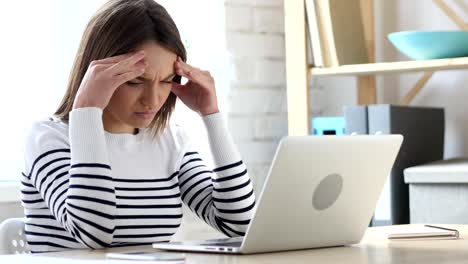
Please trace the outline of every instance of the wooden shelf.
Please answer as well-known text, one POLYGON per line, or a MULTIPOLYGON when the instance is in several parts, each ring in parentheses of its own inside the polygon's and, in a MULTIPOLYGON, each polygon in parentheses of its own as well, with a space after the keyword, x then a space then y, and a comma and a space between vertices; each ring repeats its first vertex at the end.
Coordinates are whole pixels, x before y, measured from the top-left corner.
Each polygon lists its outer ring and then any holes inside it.
MULTIPOLYGON (((468 69, 468 57, 459 58, 415 61, 406 61, 375 63, 375 27, 374 0, 360 0, 365 37, 369 56, 369 64, 347 65, 329 68, 314 68, 307 65, 307 55, 309 51, 307 45, 307 26, 305 7, 305 0, 290 0, 284 1, 285 27, 286 80, 287 84, 288 118, 288 135, 309 135, 311 131, 310 120, 310 99, 309 88, 310 76, 357 76, 357 104, 364 105, 377 103, 376 75, 385 74, 393 74, 413 72, 425 72, 402 100, 402 105, 408 105, 430 79, 434 72, 440 71, 468 69)), ((468 25, 442 0, 432 0, 463 30, 468 30, 468 25)))
POLYGON ((445 70, 468 69, 468 57, 461 57, 463 58, 441 59, 432 60, 410 61, 391 62, 363 64, 349 65, 345 65, 337 67, 325 68, 315 68, 313 67, 309 69, 310 73, 314 76, 335 76, 350 75, 354 76, 359 75, 373 75, 397 73, 414 72, 439 71, 445 70))

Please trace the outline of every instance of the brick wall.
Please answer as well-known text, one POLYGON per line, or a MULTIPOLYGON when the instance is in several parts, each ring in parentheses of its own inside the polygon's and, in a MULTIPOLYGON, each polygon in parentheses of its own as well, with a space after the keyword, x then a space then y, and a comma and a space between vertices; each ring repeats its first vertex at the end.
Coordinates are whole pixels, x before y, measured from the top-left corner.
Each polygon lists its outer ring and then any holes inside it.
POLYGON ((227 47, 230 54, 235 74, 230 83, 228 123, 254 183, 257 193, 262 185, 278 143, 281 137, 287 134, 287 121, 286 88, 283 4, 283 0, 225 0, 226 30, 227 47))
MULTIPOLYGON (((283 0, 225 0, 226 30, 227 46, 235 72, 234 77, 230 84, 230 91, 228 101, 230 106, 229 119, 229 124, 240 151, 249 169, 257 191, 261 188, 280 138, 287 135, 287 111, 284 30, 284 21, 283 0)), ((310 113, 311 117, 320 116, 340 116, 344 105, 355 104, 355 80, 351 77, 337 77, 333 78, 311 78, 310 100, 311 104, 310 113)))

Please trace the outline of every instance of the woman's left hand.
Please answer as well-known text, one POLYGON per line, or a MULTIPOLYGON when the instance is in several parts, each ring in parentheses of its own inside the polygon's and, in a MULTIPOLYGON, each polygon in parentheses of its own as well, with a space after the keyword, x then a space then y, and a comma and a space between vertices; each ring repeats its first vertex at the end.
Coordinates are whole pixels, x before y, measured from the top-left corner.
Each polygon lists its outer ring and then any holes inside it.
POLYGON ((210 73, 194 67, 183 62, 179 56, 177 60, 174 64, 174 68, 177 75, 187 78, 188 82, 184 85, 180 84, 174 82, 172 86, 172 92, 181 99, 184 104, 194 111, 197 112, 203 116, 219 112, 217 100, 214 80, 210 73))

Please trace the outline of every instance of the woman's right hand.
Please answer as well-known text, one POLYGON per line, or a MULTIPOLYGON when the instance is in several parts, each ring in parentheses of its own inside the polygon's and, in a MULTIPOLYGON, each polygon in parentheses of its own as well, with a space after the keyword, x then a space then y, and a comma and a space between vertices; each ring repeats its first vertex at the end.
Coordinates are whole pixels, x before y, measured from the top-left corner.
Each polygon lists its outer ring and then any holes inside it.
POLYGON ((113 94, 118 87, 127 82, 143 74, 147 65, 146 61, 144 60, 145 56, 144 51, 138 51, 140 52, 125 54, 94 61, 91 62, 85 75, 81 83, 74 101, 73 109, 87 107, 97 107, 103 109, 107 106, 113 94))

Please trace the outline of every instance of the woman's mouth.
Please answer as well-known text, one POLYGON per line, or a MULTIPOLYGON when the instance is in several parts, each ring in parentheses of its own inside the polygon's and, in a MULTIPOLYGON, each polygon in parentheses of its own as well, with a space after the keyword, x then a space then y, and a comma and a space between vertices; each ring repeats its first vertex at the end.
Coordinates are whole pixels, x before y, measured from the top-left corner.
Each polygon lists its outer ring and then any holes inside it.
POLYGON ((135 112, 136 116, 143 119, 152 119, 156 113, 155 111, 145 111, 143 112, 135 112))

